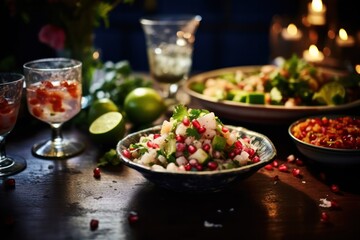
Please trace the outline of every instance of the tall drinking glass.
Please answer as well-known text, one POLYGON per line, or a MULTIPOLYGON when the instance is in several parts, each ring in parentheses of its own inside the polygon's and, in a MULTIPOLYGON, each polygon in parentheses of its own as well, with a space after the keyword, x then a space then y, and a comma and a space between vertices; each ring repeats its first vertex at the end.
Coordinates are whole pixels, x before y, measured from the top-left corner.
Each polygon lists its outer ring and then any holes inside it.
POLYGON ((51 139, 43 142, 37 143, 31 148, 34 155, 45 158, 65 158, 73 156, 81 152, 85 148, 84 144, 76 140, 67 139, 62 137, 62 124, 74 117, 81 109, 82 87, 82 63, 76 60, 64 58, 50 58, 35 60, 24 64, 24 74, 26 79, 27 101, 28 109, 32 116, 50 125, 52 130, 51 139))
POLYGON ((12 175, 18 173, 26 168, 26 160, 19 156, 10 156, 6 154, 5 143, 5 139, 7 135, 11 132, 15 125, 17 118, 19 110, 24 83, 24 77, 22 74, 14 73, 0 73, 0 177, 4 177, 12 175))
POLYGON ((201 21, 201 16, 197 15, 160 15, 146 18, 141 18, 140 21, 145 34, 148 59, 151 76, 159 85, 161 89, 163 97, 165 98, 170 106, 177 103, 176 97, 176 93, 182 81, 186 80, 191 69, 192 63, 192 59, 193 47, 195 39, 195 33, 201 21))

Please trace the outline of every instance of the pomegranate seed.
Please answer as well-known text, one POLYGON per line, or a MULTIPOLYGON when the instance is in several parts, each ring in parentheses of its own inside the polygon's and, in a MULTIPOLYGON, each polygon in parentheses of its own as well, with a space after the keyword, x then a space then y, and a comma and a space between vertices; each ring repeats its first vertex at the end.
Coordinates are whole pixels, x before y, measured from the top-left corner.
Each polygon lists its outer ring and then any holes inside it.
POLYGON ((95 219, 91 219, 90 224, 90 229, 93 231, 97 229, 99 225, 99 220, 95 219))
POLYGON ((260 161, 260 157, 258 156, 254 156, 252 160, 253 163, 256 163, 260 161))
POLYGON ((282 164, 278 167, 279 171, 284 172, 288 172, 288 167, 284 164, 282 164))
POLYGON ((303 161, 298 158, 296 158, 295 163, 297 166, 303 166, 304 165, 303 161))
POLYGON ((206 128, 202 126, 197 129, 198 133, 202 134, 203 133, 206 131, 206 128))
POLYGON ((192 169, 192 165, 189 163, 188 163, 184 165, 184 167, 186 171, 190 171, 192 169))
POLYGON ((211 148, 210 144, 204 144, 202 148, 203 148, 204 151, 209 152, 210 148, 211 148))
POLYGON ((274 160, 272 163, 273 167, 277 168, 279 165, 278 161, 274 160))
POLYGON ((339 187, 337 186, 339 185, 333 184, 330 186, 331 191, 335 193, 339 193, 340 191, 339 187))
POLYGON ((200 124, 197 120, 193 120, 192 123, 194 127, 194 128, 198 129, 202 126, 200 124))
POLYGON ((176 151, 178 152, 182 152, 186 149, 186 145, 183 143, 176 143, 176 151))
POLYGON ((243 147, 242 143, 240 141, 236 141, 235 144, 235 148, 240 149, 244 148, 243 147))
POLYGON ((273 166, 270 164, 266 164, 268 165, 265 165, 264 169, 265 167, 265 169, 270 171, 273 170, 273 166))
POLYGON ((8 189, 15 189, 16 183, 14 178, 8 178, 7 180, 6 178, 5 184, 5 188, 8 189))
POLYGON ((190 124, 190 119, 189 121, 188 117, 184 117, 182 121, 182 122, 185 126, 189 126, 190 124))
POLYGON ((234 151, 230 151, 232 152, 229 152, 228 157, 232 159, 236 156, 236 155, 234 151))
POLYGON ((203 170, 203 166, 200 164, 196 164, 195 167, 198 171, 202 171, 203 170))
POLYGON ((138 214, 136 212, 132 211, 131 211, 128 216, 128 221, 131 225, 132 224, 136 223, 139 219, 138 214))
POLYGON ((293 176, 298 177, 302 176, 300 174, 300 169, 296 168, 295 168, 291 170, 293 171, 292 172, 293 176))
POLYGON ((100 178, 101 176, 101 172, 99 167, 97 167, 93 170, 93 174, 95 175, 92 175, 96 178, 100 178))
POLYGON ((176 141, 179 142, 184 143, 185 141, 185 137, 181 135, 177 134, 175 137, 176 141))
POLYGON ((192 154, 196 152, 197 148, 195 146, 191 145, 189 145, 188 148, 189 153, 192 154))
POLYGON ((218 163, 216 161, 212 161, 208 163, 208 168, 211 170, 216 170, 218 167, 218 163))
POLYGON ((225 133, 229 132, 229 129, 227 127, 223 126, 222 128, 222 132, 225 133))
POLYGON ((340 209, 340 206, 337 201, 333 200, 331 200, 331 208, 336 209, 340 209))
POLYGON ((326 223, 329 221, 329 216, 326 212, 322 212, 321 215, 320 221, 326 223))
POLYGON ((161 136, 161 134, 154 134, 154 139, 155 139, 161 136))
POLYGON ((128 149, 124 149, 122 152, 123 155, 127 158, 131 158, 131 153, 128 149))

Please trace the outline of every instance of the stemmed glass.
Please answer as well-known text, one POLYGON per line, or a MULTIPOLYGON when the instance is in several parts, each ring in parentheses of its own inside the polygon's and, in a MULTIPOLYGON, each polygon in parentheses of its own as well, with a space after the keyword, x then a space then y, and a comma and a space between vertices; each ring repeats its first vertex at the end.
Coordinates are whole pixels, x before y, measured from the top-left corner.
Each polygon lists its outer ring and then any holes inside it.
POLYGON ((5 143, 5 139, 7 135, 11 132, 15 125, 17 118, 19 110, 24 83, 24 77, 22 74, 14 73, 0 73, 0 177, 4 177, 12 175, 17 173, 25 169, 27 164, 25 159, 19 156, 10 156, 6 154, 5 143))
POLYGON ((44 122, 50 124, 52 130, 51 139, 40 143, 33 144, 32 151, 34 155, 45 158, 65 158, 73 156, 84 150, 85 145, 77 140, 63 138, 62 133, 62 125, 67 121, 74 117, 81 109, 82 87, 81 81, 82 79, 82 63, 76 60, 64 58, 46 58, 32 61, 24 64, 24 73, 26 80, 27 102, 28 109, 32 116, 44 122))
POLYGON ((141 18, 140 21, 145 35, 150 72, 153 79, 158 83, 163 96, 166 99, 169 106, 175 105, 178 101, 176 98, 176 94, 181 83, 188 78, 188 75, 191 69, 192 63, 193 46, 195 39, 195 33, 199 25, 202 18, 198 15, 160 15, 146 18, 141 18))

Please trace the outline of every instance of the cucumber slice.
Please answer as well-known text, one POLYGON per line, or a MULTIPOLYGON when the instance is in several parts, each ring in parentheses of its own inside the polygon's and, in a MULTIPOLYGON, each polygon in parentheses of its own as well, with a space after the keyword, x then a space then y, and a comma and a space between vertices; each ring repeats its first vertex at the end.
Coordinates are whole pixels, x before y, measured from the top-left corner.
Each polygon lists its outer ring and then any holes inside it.
POLYGON ((247 96, 246 102, 252 104, 265 104, 265 95, 264 93, 260 93, 252 92, 254 93, 249 93, 247 96))
POLYGON ((210 157, 207 152, 205 152, 202 148, 198 148, 200 149, 197 149, 194 153, 189 156, 189 159, 195 159, 200 163, 198 164, 202 164, 204 163, 208 160, 209 160, 210 157))

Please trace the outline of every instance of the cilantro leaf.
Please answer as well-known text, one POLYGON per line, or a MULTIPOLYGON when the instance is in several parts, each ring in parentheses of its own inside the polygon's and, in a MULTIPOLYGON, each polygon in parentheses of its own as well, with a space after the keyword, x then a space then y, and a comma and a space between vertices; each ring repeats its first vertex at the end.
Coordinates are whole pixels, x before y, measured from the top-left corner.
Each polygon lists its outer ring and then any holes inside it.
POLYGON ((175 105, 172 117, 173 119, 178 121, 182 121, 184 117, 188 115, 188 113, 187 109, 184 105, 180 104, 176 106, 175 105))
POLYGON ((186 133, 188 136, 192 136, 196 138, 195 139, 199 140, 201 137, 201 136, 196 129, 192 128, 188 128, 186 129, 186 133))

